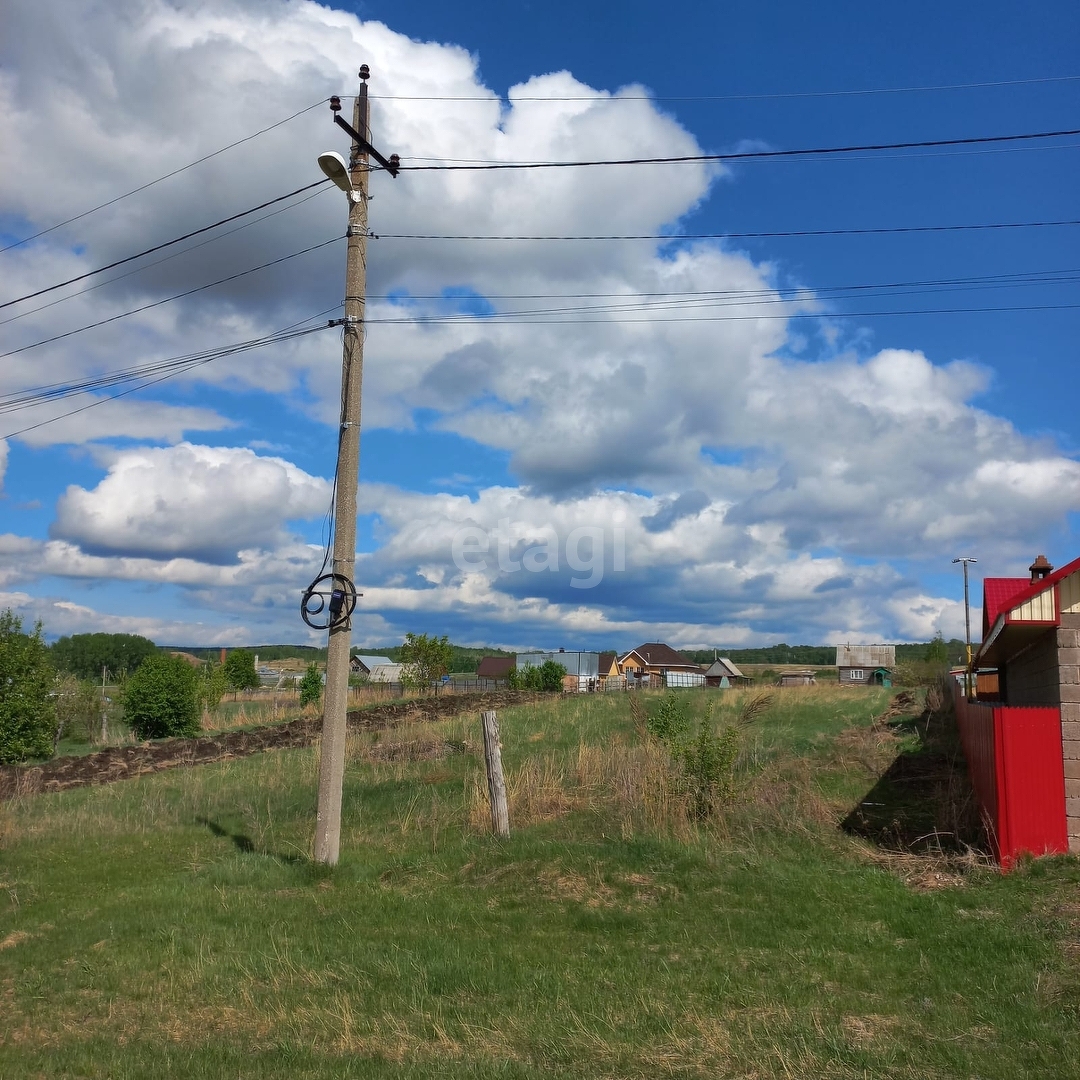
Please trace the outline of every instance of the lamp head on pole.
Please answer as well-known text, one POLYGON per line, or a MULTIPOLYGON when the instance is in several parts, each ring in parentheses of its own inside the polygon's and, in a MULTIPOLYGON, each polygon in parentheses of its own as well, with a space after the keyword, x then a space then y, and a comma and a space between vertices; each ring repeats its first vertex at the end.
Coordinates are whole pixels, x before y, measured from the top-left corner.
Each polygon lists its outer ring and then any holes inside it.
POLYGON ((353 186, 346 163, 340 154, 330 151, 319 154, 317 161, 321 170, 335 185, 348 194, 353 193, 353 186))

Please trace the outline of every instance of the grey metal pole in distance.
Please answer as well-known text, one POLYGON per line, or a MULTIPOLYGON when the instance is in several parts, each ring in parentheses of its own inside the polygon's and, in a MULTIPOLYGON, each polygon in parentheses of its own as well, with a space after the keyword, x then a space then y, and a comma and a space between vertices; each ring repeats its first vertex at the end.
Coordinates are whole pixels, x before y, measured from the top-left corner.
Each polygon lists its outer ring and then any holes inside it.
POLYGON ((969 557, 958 557, 951 560, 955 564, 960 562, 963 566, 966 643, 966 653, 965 694, 969 699, 972 695, 972 653, 970 623, 968 564, 977 562, 977 558, 969 557))
MULTIPOLYGON (((366 147, 354 140, 349 165, 349 174, 355 194, 350 193, 342 380, 342 411, 338 453, 333 560, 333 572, 353 580, 355 568, 356 523, 364 333, 363 325, 366 283, 366 242, 368 230, 368 164, 366 147)), ((333 866, 339 859, 342 793, 346 735, 351 622, 347 618, 329 630, 324 709, 319 768, 318 803, 314 851, 315 861, 333 866)), ((366 140, 368 133, 367 65, 360 73, 362 83, 354 107, 353 126, 366 140)))

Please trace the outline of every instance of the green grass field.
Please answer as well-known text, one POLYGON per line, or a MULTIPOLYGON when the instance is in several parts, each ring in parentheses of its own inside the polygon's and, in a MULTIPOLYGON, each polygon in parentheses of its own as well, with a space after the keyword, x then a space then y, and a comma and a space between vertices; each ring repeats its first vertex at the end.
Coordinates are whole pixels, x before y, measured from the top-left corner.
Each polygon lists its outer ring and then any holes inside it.
MULTIPOLYGON (((919 753, 920 729, 902 724, 894 734, 869 727, 890 693, 821 687, 780 691, 772 708, 744 733, 737 796, 714 822, 702 826, 684 817, 657 753, 636 733, 627 695, 570 697, 501 713, 513 835, 508 842, 490 837, 477 716, 351 738, 340 864, 330 872, 310 864, 317 749, 284 751, 0 805, 0 1077, 389 1077, 798 1077, 995 1078, 1080 1076, 1080 863, 1066 858, 1038 861, 1004 877, 972 857, 915 858, 877 848, 837 827, 900 753, 919 753)), ((746 694, 731 692, 718 720, 733 715, 746 694)))

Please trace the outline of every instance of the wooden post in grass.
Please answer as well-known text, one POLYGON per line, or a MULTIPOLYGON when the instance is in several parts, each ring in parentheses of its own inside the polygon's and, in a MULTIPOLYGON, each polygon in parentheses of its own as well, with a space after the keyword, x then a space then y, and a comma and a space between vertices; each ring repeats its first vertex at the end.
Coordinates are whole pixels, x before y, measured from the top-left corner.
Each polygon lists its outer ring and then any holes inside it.
POLYGON ((509 821, 507 799, 501 756, 501 748, 497 715, 495 711, 486 711, 481 714, 485 761, 491 810, 493 830, 499 837, 509 837, 509 821))

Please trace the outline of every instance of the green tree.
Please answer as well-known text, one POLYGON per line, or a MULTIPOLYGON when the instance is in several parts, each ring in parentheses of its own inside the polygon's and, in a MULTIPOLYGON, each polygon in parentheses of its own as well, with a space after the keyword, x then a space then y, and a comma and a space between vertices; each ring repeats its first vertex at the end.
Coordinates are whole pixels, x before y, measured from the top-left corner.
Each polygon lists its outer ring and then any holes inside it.
POLYGON ((403 665, 402 680, 404 685, 416 688, 428 688, 449 671, 452 655, 452 648, 446 635, 440 638, 424 634, 416 635, 408 632, 400 651, 400 661, 403 665))
POLYGON ((300 693, 300 703, 302 707, 312 704, 318 704, 322 696, 322 677, 317 663, 310 663, 299 683, 300 693))
POLYGON ((156 653, 146 658, 127 682, 123 697, 126 717, 133 731, 141 739, 196 735, 199 731, 199 679, 197 673, 186 660, 163 653, 156 653))
POLYGON ((944 667, 948 666, 949 658, 949 649, 940 630, 926 647, 925 658, 927 662, 944 667))
POLYGON ((0 763, 16 763, 31 757, 48 757, 52 755, 55 729, 55 706, 51 695, 54 685, 54 672, 42 634, 41 623, 36 625, 32 634, 22 632, 22 621, 8 609, 0 614, 0 763))
POLYGON ((146 657, 156 651, 156 645, 148 639, 137 635, 121 634, 94 633, 61 637, 51 647, 50 651, 53 663, 58 670, 71 673, 82 679, 100 680, 103 667, 107 667, 114 675, 133 672, 146 657))
POLYGON ((224 667, 220 664, 209 660, 198 672, 198 691, 197 696, 199 708, 201 712, 211 713, 216 709, 225 693, 229 689, 224 667))
POLYGON ((259 686, 259 682, 254 663, 254 655, 249 649, 235 649, 228 652, 224 665, 225 676, 228 687, 235 692, 248 689, 253 689, 259 686))

